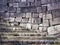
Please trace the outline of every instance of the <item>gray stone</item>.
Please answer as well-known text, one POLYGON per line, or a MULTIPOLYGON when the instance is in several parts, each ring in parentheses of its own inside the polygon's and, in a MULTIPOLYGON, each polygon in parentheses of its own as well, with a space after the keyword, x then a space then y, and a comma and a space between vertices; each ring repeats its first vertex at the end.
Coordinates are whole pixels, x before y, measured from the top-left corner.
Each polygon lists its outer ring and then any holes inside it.
POLYGON ((43 32, 43 27, 39 27, 39 32, 43 32))
POLYGON ((43 18, 43 13, 39 13, 39 18, 43 18))
POLYGON ((21 2, 21 0, 13 0, 13 2, 17 3, 21 2))
POLYGON ((30 23, 32 23, 32 19, 30 17, 28 21, 30 23))
POLYGON ((21 13, 21 8, 17 8, 17 12, 16 10, 17 13, 21 13))
POLYGON ((14 13, 12 13, 8 14, 12 17, 14 17, 14 13))
POLYGON ((39 15, 38 13, 37 13, 33 13, 32 17, 37 17, 38 19, 39 15))
POLYGON ((53 4, 48 4, 47 6, 49 11, 50 10, 60 9, 60 4, 58 3, 59 4, 55 3, 51 3, 53 4))
POLYGON ((52 19, 52 14, 47 14, 46 17, 46 19, 52 19))
POLYGON ((60 24, 60 18, 55 18, 52 20, 50 20, 50 24, 52 25, 56 25, 60 24))
POLYGON ((9 7, 13 6, 13 3, 9 3, 9 7))
POLYGON ((19 7, 26 7, 26 3, 25 2, 21 2, 20 4, 19 2, 19 7))
POLYGON ((21 16, 26 18, 26 13, 22 13, 23 16, 21 16))
POLYGON ((21 0, 21 2, 26 2, 26 0, 21 0))
POLYGON ((32 18, 32 23, 36 23, 37 24, 41 23, 41 22, 40 18, 32 18))
POLYGON ((5 12, 7 10, 7 6, 2 4, 0 4, 0 12, 5 12))
POLYGON ((60 29, 59 31, 60 27, 60 25, 55 25, 57 26, 52 26, 48 28, 48 33, 49 35, 53 35, 59 33, 60 33, 60 29))
POLYGON ((26 28, 26 24, 25 23, 22 23, 19 25, 23 27, 26 28))
POLYGON ((8 10, 8 12, 16 12, 16 8, 12 7, 9 7, 8 10))
POLYGON ((38 24, 32 24, 32 29, 38 29, 38 24))
POLYGON ((29 2, 34 2, 34 0, 26 0, 29 2))
POLYGON ((18 17, 14 20, 17 22, 21 22, 22 18, 23 17, 18 17))
POLYGON ((46 4, 50 2, 47 0, 41 0, 42 5, 43 4, 46 4))
POLYGON ((53 18, 59 18, 60 16, 60 10, 53 10, 52 13, 53 18))
POLYGON ((35 0, 35 6, 41 6, 41 0, 35 0))
POLYGON ((49 26, 49 24, 48 20, 43 20, 43 26, 49 26))
POLYGON ((13 7, 19 7, 18 4, 19 3, 13 3, 13 7))
POLYGON ((42 12, 42 8, 41 7, 37 7, 37 11, 38 13, 42 12))
POLYGON ((26 18, 31 18, 31 13, 26 13, 26 18))

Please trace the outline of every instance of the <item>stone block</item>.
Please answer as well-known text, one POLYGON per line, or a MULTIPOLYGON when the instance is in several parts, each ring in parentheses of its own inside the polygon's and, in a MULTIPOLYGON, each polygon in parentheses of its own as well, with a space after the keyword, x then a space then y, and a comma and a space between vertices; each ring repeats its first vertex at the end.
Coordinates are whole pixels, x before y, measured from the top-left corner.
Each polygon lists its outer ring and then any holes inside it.
POLYGON ((37 24, 41 23, 41 22, 40 18, 32 18, 32 23, 36 23, 37 24))
POLYGON ((5 13, 6 15, 6 17, 9 17, 9 12, 5 13))
POLYGON ((47 32, 47 27, 43 27, 43 32, 47 32))
POLYGON ((43 27, 39 27, 39 32, 43 32, 43 27))
POLYGON ((52 25, 52 27, 49 27, 48 30, 47 30, 49 35, 54 34, 56 33, 55 29, 52 25))
POLYGON ((55 25, 57 26, 52 26, 48 28, 48 34, 51 35, 57 34, 60 33, 60 29, 59 31, 60 27, 60 25, 55 25))
POLYGON ((7 0, 7 2, 12 3, 14 1, 12 0, 7 0))
POLYGON ((59 18, 60 16, 60 10, 53 10, 52 13, 53 18, 59 18))
POLYGON ((49 3, 48 0, 41 0, 42 5, 43 4, 45 4, 49 3))
POLYGON ((26 20, 24 19, 22 19, 22 22, 26 22, 26 20))
POLYGON ((27 23, 26 26, 27 29, 31 29, 31 23, 27 23))
POLYGON ((45 20, 46 19, 46 15, 44 13, 43 15, 43 20, 45 20))
POLYGON ((58 34, 59 32, 60 34, 60 25, 56 25, 55 28, 58 34))
POLYGON ((26 13, 26 18, 30 18, 31 17, 31 13, 26 13))
POLYGON ((32 23, 32 19, 30 17, 28 21, 30 23, 32 23))
POLYGON ((17 12, 16 10, 17 13, 21 13, 21 8, 17 8, 17 12))
POLYGON ((15 18, 11 17, 9 19, 10 22, 14 22, 15 18))
POLYGON ((34 12, 32 13, 37 12, 36 8, 32 8, 31 7, 30 12, 34 12))
POLYGON ((14 13, 10 13, 10 16, 13 17, 14 15, 14 13))
POLYGON ((48 10, 51 10, 60 9, 60 4, 58 3, 59 4, 53 3, 51 4, 46 5, 48 6, 48 10))
POLYGON ((13 7, 18 7, 18 3, 13 3, 13 7))
POLYGON ((13 0, 13 2, 17 3, 21 2, 21 0, 13 0))
POLYGON ((9 7, 13 6, 13 3, 9 3, 9 7))
POLYGON ((22 2, 18 4, 20 8, 21 7, 26 7, 26 3, 24 2, 22 2))
POLYGON ((49 26, 49 24, 48 20, 43 20, 43 26, 49 26))
POLYGON ((39 14, 37 13, 33 13, 32 17, 39 17, 39 14))
POLYGON ((50 20, 50 24, 52 25, 56 25, 60 24, 60 18, 55 18, 52 20, 50 20))
POLYGON ((27 17, 25 20, 26 24, 29 20, 27 17))
POLYGON ((40 27, 43 27, 43 24, 39 24, 40 27))
POLYGON ((35 6, 35 3, 33 2, 28 2, 27 4, 28 8, 30 6, 35 6))
POLYGON ((5 12, 6 9, 7 11, 7 6, 2 4, 0 4, 0 12, 5 12))
POLYGON ((37 0, 39 1, 35 0, 35 6, 40 6, 41 4, 41 0, 37 0))
POLYGON ((38 13, 42 12, 42 8, 41 7, 37 7, 37 11, 38 13))
POLYGON ((32 24, 32 29, 38 29, 38 24, 32 24))
POLYGON ((26 13, 22 13, 23 16, 21 17, 26 17, 26 13))
POLYGON ((26 28, 26 24, 25 23, 21 23, 20 25, 21 27, 26 28))
POLYGON ((23 20, 22 18, 22 22, 26 22, 24 23, 28 22, 28 18, 24 18, 23 20))
POLYGON ((26 0, 21 0, 21 2, 26 2, 26 0))
POLYGON ((9 7, 8 10, 8 12, 16 12, 16 8, 12 7, 9 7))
POLYGON ((21 22, 22 18, 23 17, 18 17, 14 20, 17 22, 21 22))
POLYGON ((34 2, 34 0, 28 0, 28 2, 34 2))
POLYGON ((39 13, 39 18, 43 18, 43 13, 39 13))
POLYGON ((46 17, 46 19, 52 19, 52 14, 47 14, 46 17))

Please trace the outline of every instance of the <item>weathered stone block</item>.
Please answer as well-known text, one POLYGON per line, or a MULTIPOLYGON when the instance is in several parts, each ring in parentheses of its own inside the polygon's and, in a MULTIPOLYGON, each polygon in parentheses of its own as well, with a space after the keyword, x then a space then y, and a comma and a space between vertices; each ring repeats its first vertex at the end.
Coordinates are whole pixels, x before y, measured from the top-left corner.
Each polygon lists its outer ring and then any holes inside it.
POLYGON ((38 24, 32 24, 32 29, 38 29, 38 24))
POLYGON ((17 8, 17 12, 16 10, 17 13, 21 13, 21 8, 17 8))
POLYGON ((18 4, 19 3, 13 3, 13 7, 19 7, 18 4))
POLYGON ((5 13, 6 15, 6 17, 9 17, 9 12, 5 13))
POLYGON ((26 18, 30 18, 31 17, 31 13, 26 13, 26 18))
POLYGON ((10 13, 10 16, 13 17, 14 15, 14 13, 10 13))
POLYGON ((21 23, 20 26, 24 28, 22 29, 26 28, 26 24, 25 23, 21 23))
POLYGON ((13 3, 9 3, 9 7, 13 6, 13 3))
POLYGON ((48 33, 49 35, 56 34, 60 33, 60 29, 59 31, 60 27, 60 25, 55 25, 57 26, 52 26, 48 28, 48 33))
POLYGON ((21 7, 26 7, 26 3, 24 2, 22 2, 18 4, 20 8, 21 7))
POLYGON ((15 18, 11 17, 9 19, 10 22, 14 22, 15 18))
POLYGON ((38 13, 34 13, 33 12, 32 17, 38 17, 40 15, 38 13))
POLYGON ((30 17, 28 21, 30 23, 32 23, 32 19, 30 17))
POLYGON ((31 23, 27 23, 26 26, 27 29, 31 29, 31 25, 32 27, 31 23))
POLYGON ((43 32, 43 27, 39 27, 39 32, 43 32))
POLYGON ((20 0, 13 0, 13 2, 14 2, 18 3, 22 1, 20 0))
POLYGON ((52 14, 47 14, 46 17, 46 19, 52 19, 52 14))
POLYGON ((26 0, 29 2, 34 2, 34 0, 30 1, 32 0, 26 0))
POLYGON ((23 17, 18 17, 14 20, 17 22, 21 22, 22 18, 23 17))
POLYGON ((43 18, 43 13, 39 13, 39 18, 43 18))
POLYGON ((16 8, 12 7, 9 7, 8 10, 8 12, 16 12, 16 8))
POLYGON ((40 18, 32 18, 32 23, 36 23, 37 24, 41 23, 41 22, 40 18))
POLYGON ((52 20, 50 20, 50 24, 53 25, 55 25, 60 24, 60 18, 55 18, 52 20))
POLYGON ((43 26, 49 26, 49 24, 48 20, 43 20, 43 26))
POLYGON ((37 11, 38 13, 42 12, 42 8, 41 7, 37 7, 37 11))
POLYGON ((23 16, 21 17, 26 17, 26 13, 22 13, 23 16))

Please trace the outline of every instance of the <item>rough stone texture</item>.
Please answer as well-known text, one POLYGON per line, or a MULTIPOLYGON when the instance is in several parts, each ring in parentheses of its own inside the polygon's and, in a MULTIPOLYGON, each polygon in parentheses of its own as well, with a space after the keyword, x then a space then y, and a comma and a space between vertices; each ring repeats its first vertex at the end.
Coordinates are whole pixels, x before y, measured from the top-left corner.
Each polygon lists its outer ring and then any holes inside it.
MULTIPOLYGON (((34 32, 35 33, 39 33, 41 35, 39 36, 53 35, 58 35, 56 34, 60 33, 60 29, 59 31, 60 27, 60 3, 58 0, 56 4, 55 1, 56 0, 49 1, 51 0, 26 0, 28 1, 24 0, 0 0, 0 32, 6 33, 7 31, 7 33, 10 32, 10 33, 13 32, 14 34, 14 32, 18 33, 22 33, 22 31, 24 34, 25 37, 26 36, 31 36, 30 33, 33 33, 33 36, 34 34, 35 36, 34 32), (28 33, 30 34, 29 35, 27 34, 24 33, 28 33), (53 2, 52 3, 52 4, 49 3, 53 2)), ((4 33, 3 36, 5 35, 4 33)), ((24 35, 22 34, 20 34, 22 35, 24 35)), ((17 43, 16 45, 18 45, 17 43)), ((14 38, 14 35, 13 36, 14 38)), ((17 41, 17 38, 16 39, 17 41)))
POLYGON ((48 28, 48 33, 51 34, 51 35, 60 33, 60 29, 59 31, 60 27, 60 25, 56 25, 58 26, 52 26, 48 28))

